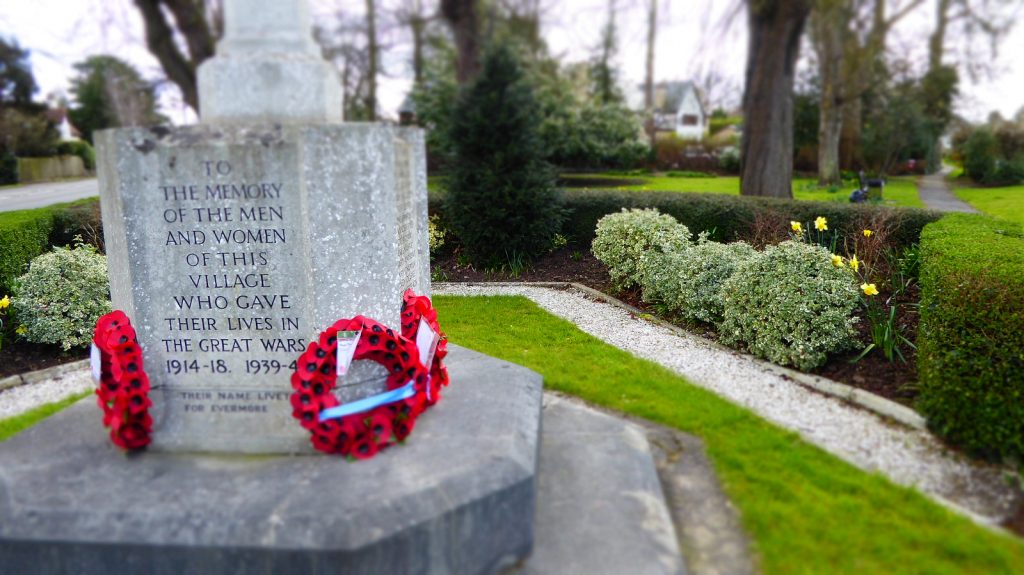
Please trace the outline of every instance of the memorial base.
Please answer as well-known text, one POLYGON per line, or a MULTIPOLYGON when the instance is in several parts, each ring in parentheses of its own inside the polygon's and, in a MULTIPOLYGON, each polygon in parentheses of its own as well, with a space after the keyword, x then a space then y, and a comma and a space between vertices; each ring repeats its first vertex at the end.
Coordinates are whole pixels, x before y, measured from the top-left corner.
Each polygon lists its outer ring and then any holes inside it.
POLYGON ((404 444, 386 450, 370 460, 353 462, 330 456, 235 456, 145 452, 127 455, 107 441, 98 408, 90 397, 0 445, 0 573, 13 573, 494 573, 524 559, 532 549, 542 390, 542 377, 527 369, 452 345, 447 361, 453 382, 440 403, 419 418, 415 431, 404 444))

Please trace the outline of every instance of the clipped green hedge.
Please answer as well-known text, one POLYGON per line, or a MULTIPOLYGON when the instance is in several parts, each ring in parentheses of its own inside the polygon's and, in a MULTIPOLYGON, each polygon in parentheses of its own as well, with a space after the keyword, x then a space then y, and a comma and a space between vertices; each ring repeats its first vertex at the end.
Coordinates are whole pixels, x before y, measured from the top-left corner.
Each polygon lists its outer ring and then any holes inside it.
POLYGON ((918 363, 920 379, 919 407, 933 431, 975 455, 993 459, 1013 458, 1024 462, 1024 226, 979 215, 952 214, 924 228, 921 240, 921 316, 918 337, 918 363))
POLYGON ((98 199, 92 198, 69 203, 28 210, 0 212, 0 298, 10 293, 14 279, 26 272, 30 260, 47 251, 54 245, 64 245, 72 243, 74 235, 81 235, 87 241, 102 236, 102 227, 98 218, 98 199))
POLYGON ((13 280, 25 272, 28 264, 32 259, 49 249, 49 239, 53 226, 53 211, 50 207, 37 209, 8 212, 0 212, 0 299, 6 294, 10 294, 13 280))
MULTIPOLYGON (((922 228, 940 217, 940 213, 922 209, 826 202, 756 198, 721 194, 598 190, 570 190, 564 192, 564 205, 570 212, 562 231, 569 241, 577 245, 589 246, 594 237, 597 221, 605 215, 618 212, 623 208, 656 208, 660 212, 674 217, 695 235, 703 231, 712 232, 711 239, 724 242, 747 238, 758 214, 774 214, 787 220, 812 221, 819 216, 827 217, 831 229, 854 231, 880 212, 886 212, 900 220, 890 240, 897 247, 905 247, 918 241, 922 228)), ((442 214, 440 202, 443 192, 434 192, 430 199, 431 213, 442 214)))

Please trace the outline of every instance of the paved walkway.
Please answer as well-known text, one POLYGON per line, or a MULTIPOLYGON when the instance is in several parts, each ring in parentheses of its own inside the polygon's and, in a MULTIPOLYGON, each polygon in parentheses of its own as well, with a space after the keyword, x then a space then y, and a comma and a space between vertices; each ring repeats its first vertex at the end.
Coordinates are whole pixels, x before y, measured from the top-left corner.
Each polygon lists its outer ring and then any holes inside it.
POLYGON ((89 197, 98 196, 98 184, 95 178, 78 180, 32 184, 7 188, 0 188, 0 212, 36 208, 58 203, 67 202, 89 197))
POLYGON ((951 190, 945 179, 952 169, 945 165, 938 173, 925 176, 920 179, 918 183, 920 199, 928 208, 945 212, 979 213, 979 211, 967 203, 959 199, 951 190))

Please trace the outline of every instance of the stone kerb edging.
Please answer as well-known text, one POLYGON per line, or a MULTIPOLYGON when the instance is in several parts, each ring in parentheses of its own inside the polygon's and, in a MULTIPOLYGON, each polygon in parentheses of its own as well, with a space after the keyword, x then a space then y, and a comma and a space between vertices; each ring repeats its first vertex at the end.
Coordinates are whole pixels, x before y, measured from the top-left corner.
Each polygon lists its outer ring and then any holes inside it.
POLYGON ((666 328, 680 336, 724 352, 743 356, 766 370, 792 380, 801 385, 823 394, 843 400, 885 418, 914 429, 927 430, 926 421, 920 414, 905 406, 863 390, 819 376, 808 374, 774 364, 753 356, 747 355, 709 339, 699 336, 652 315, 600 291, 575 282, 437 282, 437 286, 453 285, 510 287, 525 286, 565 289, 574 289, 583 292, 593 298, 618 307, 640 318, 666 328))
POLYGON ((2 391, 23 385, 35 383, 51 379, 58 379, 69 373, 83 369, 88 369, 90 364, 88 359, 66 363, 21 374, 9 376, 0 380, 0 391, 2 391))

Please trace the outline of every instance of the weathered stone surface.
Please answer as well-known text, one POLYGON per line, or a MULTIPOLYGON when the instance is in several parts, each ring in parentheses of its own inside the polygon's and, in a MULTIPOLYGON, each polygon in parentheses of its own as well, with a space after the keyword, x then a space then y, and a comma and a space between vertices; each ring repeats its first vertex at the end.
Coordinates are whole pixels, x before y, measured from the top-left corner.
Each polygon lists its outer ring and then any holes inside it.
POLYGON ((212 124, 263 124, 271 122, 309 124, 342 121, 342 97, 339 78, 334 67, 323 59, 311 35, 309 7, 305 0, 284 2, 280 0, 226 0, 224 4, 225 16, 225 35, 217 46, 216 55, 200 65, 197 77, 201 122, 212 124))
MULTIPOLYGON (((310 451, 304 433, 291 423, 289 368, 310 339, 336 320, 361 314, 397 328, 401 293, 407 287, 420 288, 429 280, 426 251, 426 189, 419 158, 424 152, 421 132, 363 123, 319 126, 193 127, 109 130, 98 133, 98 170, 113 303, 129 315, 137 329, 154 391, 155 450, 281 453, 310 451), (400 191, 396 183, 396 160, 409 171, 400 191)), ((378 390, 372 384, 362 395, 378 390)))
POLYGON ((538 484, 535 554, 516 572, 524 574, 577 573, 626 573, 639 575, 686 574, 675 531, 649 445, 643 429, 622 419, 591 409, 577 402, 546 394, 544 403, 541 466, 538 484))
POLYGON ((100 412, 89 398, 0 445, 0 573, 153 573, 491 573, 522 559, 531 550, 542 389, 541 376, 523 368, 454 346, 448 363, 454 383, 446 390, 444 400, 422 416, 406 444, 388 449, 371 460, 353 463, 327 456, 250 456, 192 455, 148 452, 126 457, 105 439, 100 412))

